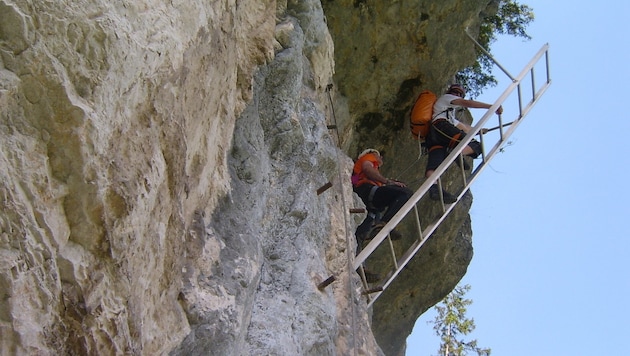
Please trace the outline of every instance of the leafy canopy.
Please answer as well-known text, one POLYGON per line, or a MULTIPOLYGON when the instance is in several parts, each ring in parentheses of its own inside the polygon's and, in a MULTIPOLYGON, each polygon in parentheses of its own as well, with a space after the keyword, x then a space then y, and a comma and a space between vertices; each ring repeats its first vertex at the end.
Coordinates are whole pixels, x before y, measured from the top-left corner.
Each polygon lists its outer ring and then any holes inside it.
MULTIPOLYGON (((482 20, 479 35, 477 42, 489 52, 490 45, 497 40, 497 35, 510 35, 523 38, 526 40, 532 39, 525 30, 528 25, 534 20, 534 14, 532 8, 526 5, 522 5, 515 1, 511 0, 500 0, 499 7, 496 14, 485 16, 482 20)), ((456 76, 457 82, 462 83, 468 90, 469 95, 474 98, 480 95, 485 88, 496 86, 498 82, 492 74, 493 62, 491 58, 477 47, 477 59, 476 63, 459 72, 456 76)))

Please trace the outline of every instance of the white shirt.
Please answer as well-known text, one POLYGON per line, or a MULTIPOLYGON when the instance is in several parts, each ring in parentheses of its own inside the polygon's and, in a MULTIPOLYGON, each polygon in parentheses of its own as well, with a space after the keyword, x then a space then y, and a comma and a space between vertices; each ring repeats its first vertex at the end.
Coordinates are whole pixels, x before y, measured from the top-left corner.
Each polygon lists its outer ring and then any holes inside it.
POLYGON ((432 122, 438 119, 442 118, 446 119, 455 126, 461 123, 455 118, 455 109, 462 107, 460 106, 451 104, 452 100, 460 99, 460 97, 452 94, 445 94, 438 98, 433 107, 433 112, 435 116, 432 120, 432 122), (447 112, 447 110, 451 108, 454 110, 447 112))

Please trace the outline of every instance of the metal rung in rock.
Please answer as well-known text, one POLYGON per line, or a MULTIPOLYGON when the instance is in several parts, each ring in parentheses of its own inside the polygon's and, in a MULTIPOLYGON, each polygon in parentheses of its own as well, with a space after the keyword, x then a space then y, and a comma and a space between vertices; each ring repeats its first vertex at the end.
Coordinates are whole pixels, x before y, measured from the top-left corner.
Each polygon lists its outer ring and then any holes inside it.
POLYGON ((330 182, 327 183, 318 189, 317 190, 317 195, 319 195, 323 193, 325 191, 332 187, 332 183, 330 182))
POLYGON ((325 280, 319 284, 317 288, 321 291, 336 280, 336 276, 332 275, 325 280))

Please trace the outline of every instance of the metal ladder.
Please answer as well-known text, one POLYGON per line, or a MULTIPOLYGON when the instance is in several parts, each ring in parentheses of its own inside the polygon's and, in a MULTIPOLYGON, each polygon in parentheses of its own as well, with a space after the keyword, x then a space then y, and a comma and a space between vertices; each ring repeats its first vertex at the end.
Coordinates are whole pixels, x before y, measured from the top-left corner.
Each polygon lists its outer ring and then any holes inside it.
POLYGON ((451 152, 431 176, 427 178, 424 182, 407 202, 398 212, 361 251, 355 258, 353 264, 353 269, 359 271, 364 289, 363 293, 368 299, 368 306, 372 305, 411 260, 439 226, 476 180, 491 160, 501 149, 518 126, 548 88, 551 83, 549 68, 548 44, 545 44, 531 60, 517 77, 512 77, 503 67, 499 66, 510 78, 512 82, 504 92, 467 135, 451 152), (446 204, 441 198, 441 214, 437 219, 425 226, 421 226, 417 204, 427 193, 430 187, 436 183, 442 188, 441 179, 451 164, 457 159, 462 160, 461 152, 476 135, 480 135, 480 142, 484 148, 480 156, 481 161, 468 177, 462 167, 463 188, 454 203, 446 204), (394 267, 375 285, 371 287, 367 281, 363 266, 366 261, 386 240, 390 250, 394 267), (413 213, 413 218, 416 223, 418 233, 417 238, 401 256, 396 255, 389 233, 406 217, 413 213), (518 110, 515 119, 507 123, 503 122, 501 115, 495 115, 495 111, 508 99, 515 89, 517 90, 518 110), (544 67, 544 82, 537 88, 534 69, 543 57, 545 61, 539 65, 544 67), (524 81, 531 83, 531 98, 527 103, 523 103, 523 93, 521 85, 524 81), (492 118, 498 118, 498 124, 486 133, 481 135, 481 130, 492 118), (489 141, 492 146, 487 152, 485 148, 489 141), (490 137, 498 137, 495 142, 490 137))

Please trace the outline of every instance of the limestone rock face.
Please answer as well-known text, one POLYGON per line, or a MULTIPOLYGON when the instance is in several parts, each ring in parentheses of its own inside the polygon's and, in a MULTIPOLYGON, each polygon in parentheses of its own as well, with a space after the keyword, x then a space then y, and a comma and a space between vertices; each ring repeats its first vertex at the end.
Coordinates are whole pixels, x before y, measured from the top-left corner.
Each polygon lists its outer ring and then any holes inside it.
MULTIPOLYGON (((467 212, 473 198, 460 205, 450 222, 410 267, 410 275, 423 274, 420 280, 402 276, 391 294, 386 294, 368 311, 357 274, 348 267, 356 249, 353 232, 361 217, 348 214, 348 208, 361 206, 348 181, 355 151, 369 143, 389 152, 387 168, 407 166, 416 148, 414 141, 393 139, 402 132, 402 119, 420 85, 436 90, 475 56, 460 34, 446 36, 453 21, 473 25, 489 1, 450 1, 440 5, 425 1, 382 3, 373 1, 317 0, 177 1, 143 0, 114 2, 98 0, 52 1, 0 0, 0 354, 77 355, 396 355, 404 353, 405 340, 418 316, 445 295, 461 278, 472 255, 470 226, 467 212), (336 280, 326 288, 317 286, 331 275, 336 280), (392 50, 412 46, 394 57, 392 50)), ((430 216, 432 204, 422 209, 430 216)))
MULTIPOLYGON (((275 3, 258 1, 238 4, 228 2, 146 1, 122 2, 96 1, 49 2, 0 1, 2 66, 0 100, 2 104, 0 173, 2 181, 1 261, 2 267, 2 347, 4 352, 50 354, 164 354, 178 346, 190 331, 190 321, 181 300, 187 265, 196 261, 194 241, 201 239, 197 216, 211 213, 230 188, 227 158, 236 119, 250 98, 254 68, 273 58, 273 37, 275 26, 275 3)), ((215 251, 207 247, 204 257, 210 258, 215 251)), ((253 278, 257 274, 244 271, 243 278, 253 278)))

